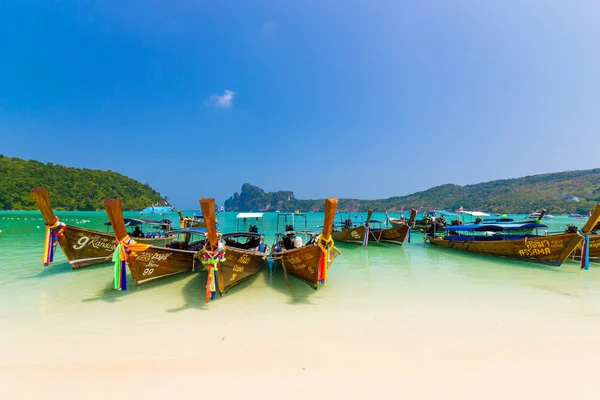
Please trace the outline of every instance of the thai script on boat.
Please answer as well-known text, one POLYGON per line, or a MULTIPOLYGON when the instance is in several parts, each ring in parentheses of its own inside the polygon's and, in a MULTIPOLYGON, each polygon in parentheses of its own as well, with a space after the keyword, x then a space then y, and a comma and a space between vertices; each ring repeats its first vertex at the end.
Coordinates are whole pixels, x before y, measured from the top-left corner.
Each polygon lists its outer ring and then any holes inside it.
POLYGON ((99 249, 105 249, 111 251, 115 250, 116 244, 114 238, 110 237, 111 238, 98 235, 93 235, 89 237, 87 236, 81 236, 77 241, 72 247, 76 250, 80 250, 89 244, 94 248, 99 249))
POLYGON ((525 242, 527 249, 541 249, 550 247, 550 242, 547 240, 540 240, 536 241, 530 240, 525 242))
POLYGON ((384 233, 384 238, 387 239, 392 239, 399 238, 401 235, 399 231, 394 229, 395 230, 389 230, 383 231, 384 233))
POLYGON ((354 230, 350 232, 351 236, 355 239, 360 239, 360 234, 355 230, 354 230))
POLYGON ((239 273, 243 272, 245 267, 243 266, 236 265, 233 267, 233 271, 236 272, 241 272, 239 273))
POLYGON ((247 264, 249 263, 250 259, 251 258, 247 255, 245 254, 241 256, 240 256, 237 261, 238 263, 247 264))
POLYGON ((149 262, 152 260, 159 261, 163 261, 167 259, 171 256, 172 253, 158 253, 144 252, 140 252, 142 253, 137 253, 137 260, 141 262, 149 262))

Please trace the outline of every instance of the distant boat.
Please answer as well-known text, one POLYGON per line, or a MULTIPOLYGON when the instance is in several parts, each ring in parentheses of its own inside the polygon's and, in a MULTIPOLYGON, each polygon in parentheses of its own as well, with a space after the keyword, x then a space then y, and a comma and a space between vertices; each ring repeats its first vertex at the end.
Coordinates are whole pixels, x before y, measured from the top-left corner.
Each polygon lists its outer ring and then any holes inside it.
POLYGON ((178 210, 180 221, 180 229, 191 228, 204 228, 205 226, 204 218, 201 212, 194 213, 192 217, 184 217, 182 211, 178 210))
POLYGON ((574 218, 581 219, 585 218, 580 214, 576 213, 571 213, 569 216, 569 218, 574 218))
POLYGON ((564 233, 550 234, 524 234, 519 232, 527 228, 544 229, 548 226, 533 222, 506 224, 483 224, 452 226, 445 227, 439 232, 432 231, 427 234, 426 239, 430 244, 459 251, 486 254, 558 266, 584 241, 584 235, 589 235, 600 219, 600 204, 598 204, 591 218, 580 231, 575 227, 569 227, 564 233))
MULTIPOLYGON (((540 218, 541 214, 542 213, 534 212, 532 213, 531 213, 525 218, 530 219, 535 219, 533 220, 540 218)), ((549 214, 543 214, 543 217, 546 218, 554 218, 554 216, 549 214)))

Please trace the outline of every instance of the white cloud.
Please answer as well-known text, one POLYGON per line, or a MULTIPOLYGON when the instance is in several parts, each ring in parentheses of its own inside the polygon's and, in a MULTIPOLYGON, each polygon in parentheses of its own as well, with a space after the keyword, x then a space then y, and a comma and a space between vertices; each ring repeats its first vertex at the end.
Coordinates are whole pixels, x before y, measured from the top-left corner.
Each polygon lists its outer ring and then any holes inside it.
POLYGON ((234 98, 236 94, 234 91, 228 90, 224 90, 223 95, 215 94, 211 95, 209 99, 205 102, 206 106, 218 107, 223 108, 227 108, 231 107, 234 98))

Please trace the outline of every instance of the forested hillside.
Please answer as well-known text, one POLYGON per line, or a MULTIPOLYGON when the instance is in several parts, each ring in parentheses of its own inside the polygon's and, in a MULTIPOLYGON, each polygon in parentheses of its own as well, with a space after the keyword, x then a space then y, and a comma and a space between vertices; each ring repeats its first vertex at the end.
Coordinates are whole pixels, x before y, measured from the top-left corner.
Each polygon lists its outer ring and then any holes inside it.
MULTIPOLYGON (((576 212, 584 213, 592 209, 596 203, 600 202, 600 169, 543 174, 513 179, 508 179, 463 186, 448 184, 431 188, 427 190, 409 195, 376 200, 340 199, 338 209, 344 211, 364 211, 371 207, 377 211, 417 208, 421 210, 440 209, 455 210, 462 206, 464 209, 496 212, 527 213, 545 208, 550 212, 555 214, 576 212)), ((269 210, 292 211, 298 209, 305 211, 323 211, 324 200, 297 200, 292 191, 282 191, 269 193, 249 184, 244 184, 240 194, 236 193, 224 203, 227 210, 269 210)))
POLYGON ((124 210, 139 210, 157 202, 161 204, 166 200, 148 185, 140 183, 125 176, 111 171, 105 171, 67 167, 50 163, 46 164, 36 161, 11 158, 0 155, 0 209, 37 209, 30 192, 33 187, 44 187, 48 189, 53 208, 59 210, 104 210, 103 204, 104 198, 121 198, 124 210))

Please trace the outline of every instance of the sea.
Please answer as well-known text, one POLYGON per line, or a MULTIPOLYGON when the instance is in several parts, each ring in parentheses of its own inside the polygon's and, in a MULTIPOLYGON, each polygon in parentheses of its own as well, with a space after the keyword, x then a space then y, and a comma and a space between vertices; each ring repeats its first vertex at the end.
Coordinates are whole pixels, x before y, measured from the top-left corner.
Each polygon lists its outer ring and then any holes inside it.
MULTIPOLYGON (((366 247, 336 242, 341 253, 330 268, 328 284, 315 291, 292 276, 290 289, 285 285, 281 270, 270 263, 260 274, 213 301, 205 302, 206 272, 185 273, 135 286, 128 272, 128 291, 113 290, 113 270, 110 262, 73 271, 59 247, 49 268, 42 265, 44 222, 39 211, 1 211, 0 216, 0 384, 16 393, 36 397, 47 390, 30 380, 31 375, 66 393, 90 389, 89 395, 102 393, 101 387, 154 395, 171 392, 173 381, 181 388, 201 386, 203 376, 213 382, 196 394, 245 395, 251 391, 264 397, 325 397, 364 398, 372 396, 419 398, 600 398, 600 385, 597 381, 600 352, 600 263, 582 271, 579 262, 570 260, 557 267, 436 248, 425 243, 417 229, 402 246, 371 243, 366 247)), ((60 220, 70 225, 105 231, 105 212, 56 212, 60 220)), ((558 215, 544 221, 550 232, 564 231, 569 223, 581 227, 585 221, 558 215)), ((296 229, 318 230, 323 223, 323 213, 307 213, 306 224, 296 215, 294 223, 296 229)), ((273 243, 277 229, 277 213, 264 213, 265 242, 273 243)), ((237 230, 236 212, 219 213, 219 227, 224 233, 237 230)), ((373 219, 386 223, 384 213, 374 213, 373 219)), ((526 215, 508 215, 518 221, 526 215)), ((178 217, 173 214, 174 227, 179 225, 178 217)), ((124 217, 138 216, 132 211, 124 217)))

